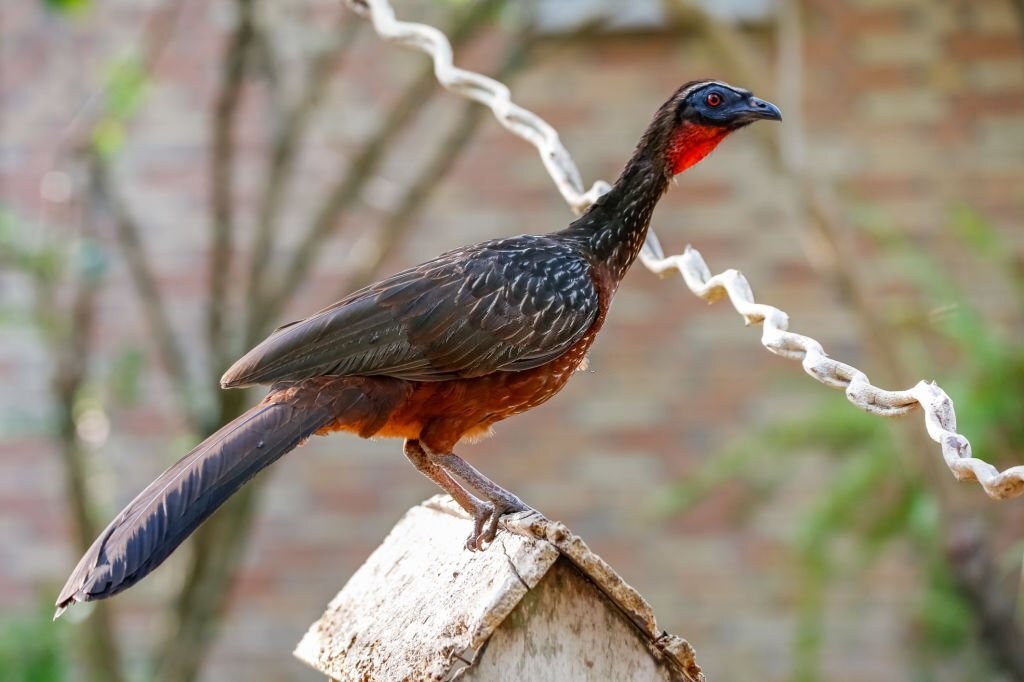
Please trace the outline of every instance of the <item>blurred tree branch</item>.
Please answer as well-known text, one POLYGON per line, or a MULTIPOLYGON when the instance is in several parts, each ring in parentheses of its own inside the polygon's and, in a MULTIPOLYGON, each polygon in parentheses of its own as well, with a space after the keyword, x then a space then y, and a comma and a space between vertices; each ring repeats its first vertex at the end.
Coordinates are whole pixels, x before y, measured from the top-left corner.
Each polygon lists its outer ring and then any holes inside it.
MULTIPOLYGON (((210 245, 206 343, 212 374, 218 374, 226 365, 229 346, 225 322, 229 280, 234 246, 234 174, 235 154, 234 131, 244 83, 257 39, 255 0, 235 0, 236 22, 224 51, 220 89, 215 97, 210 154, 210 245)), ((176 598, 165 636, 157 650, 157 679, 173 682, 194 680, 215 636, 216 619, 222 610, 234 570, 241 558, 251 510, 251 495, 243 491, 244 498, 226 506, 195 533, 191 542, 190 569, 176 598)), ((243 411, 245 393, 217 391, 217 410, 208 415, 200 431, 201 436, 206 436, 243 411)), ((210 379, 217 390, 217 378, 210 379)))
POLYGON ((171 323, 164 297, 157 280, 154 268, 142 241, 142 229, 137 219, 130 211, 113 184, 107 160, 101 154, 91 154, 88 163, 95 201, 105 207, 113 223, 116 241, 119 246, 151 338, 172 388, 175 392, 180 411, 194 432, 202 432, 204 420, 201 412, 195 408, 184 350, 179 336, 171 323))
MULTIPOLYGON (((94 338, 96 306, 102 290, 103 264, 86 262, 90 255, 102 259, 94 228, 95 214, 88 208, 98 202, 101 191, 92 161, 101 162, 95 135, 100 125, 111 115, 105 108, 94 116, 83 116, 81 111, 72 119, 65 137, 58 143, 54 165, 83 166, 89 174, 86 184, 87 193, 76 203, 83 215, 80 233, 71 243, 78 261, 66 281, 43 263, 24 270, 32 280, 36 294, 33 310, 36 324, 53 361, 51 389, 56 409, 56 431, 76 548, 83 554, 100 531, 93 517, 93 496, 87 484, 86 474, 89 449, 82 441, 76 423, 76 411, 95 356, 94 338), (62 292, 70 301, 62 304, 62 292)), ((108 603, 96 604, 88 627, 81 628, 84 678, 95 682, 120 682, 126 678, 113 624, 112 609, 108 603)), ((173 0, 155 12, 146 25, 140 71, 147 74, 159 59, 180 16, 184 0, 173 0)), ((67 255, 66 249, 59 247, 54 252, 67 255)), ((67 177, 74 177, 74 170, 68 170, 67 177)), ((91 98, 84 109, 96 99, 91 98)))
POLYGON ((252 301, 262 298, 266 271, 285 192, 289 185, 288 179, 297 153, 305 136, 313 115, 344 56, 352 46, 362 22, 356 21, 344 13, 340 13, 338 36, 333 45, 325 50, 315 58, 297 103, 287 113, 283 123, 273 142, 270 164, 257 213, 257 224, 247 281, 246 292, 252 301))
POLYGON ((1020 37, 1024 44, 1024 0, 1011 0, 1014 9, 1017 17, 1020 37))
MULTIPOLYGON (((81 441, 76 426, 76 408, 88 376, 93 350, 96 304, 102 285, 102 273, 98 267, 88 267, 80 253, 70 281, 66 283, 71 299, 67 306, 60 303, 57 290, 58 283, 56 273, 36 269, 33 273, 36 295, 34 310, 38 326, 55 361, 51 382, 57 410, 57 436, 71 512, 76 548, 83 553, 89 548, 100 529, 94 521, 90 495, 86 482, 85 463, 89 455, 88 449, 81 441)), ((102 603, 92 615, 91 627, 85 629, 84 640, 79 648, 86 659, 85 676, 93 682, 119 682, 125 679, 109 606, 102 603)), ((95 245, 89 223, 92 217, 87 217, 77 246, 79 250, 95 245)))
POLYGON ((976 523, 959 523, 949 534, 946 551, 961 593, 965 596, 978 616, 979 638, 989 644, 989 648, 1001 668, 1013 680, 1024 680, 1024 635, 1017 619, 1015 599, 1007 599, 1007 593, 1015 590, 993 589, 1002 582, 997 565, 993 561, 992 549, 984 547, 986 533, 984 528, 976 523))
MULTIPOLYGON (((222 83, 216 98, 212 126, 212 139, 210 159, 211 192, 210 196, 211 230, 211 254, 209 262, 209 296, 207 306, 207 342, 213 371, 218 374, 226 367, 228 346, 224 326, 225 311, 232 260, 234 225, 233 203, 235 146, 233 137, 244 77, 256 37, 254 18, 254 0, 236 0, 237 21, 228 43, 222 65, 222 83)), ((216 424, 211 424, 203 433, 215 431, 216 424)))
MULTIPOLYGON (((347 275, 345 285, 338 295, 343 295, 372 283, 381 258, 377 254, 387 254, 409 229, 415 216, 422 207, 441 178, 448 173, 465 148, 472 140, 481 122, 490 116, 488 110, 475 102, 467 102, 463 106, 460 118, 444 137, 435 146, 434 154, 419 171, 417 178, 408 185, 396 207, 373 233, 374 246, 370 251, 375 257, 368 259, 361 259, 347 275)), ((530 51, 536 45, 537 37, 533 20, 526 19, 492 77, 503 82, 509 79, 523 67, 530 51)))
MULTIPOLYGON (((17 226, 13 217, 6 214, 0 228, 0 268, 23 275, 30 285, 33 297, 28 316, 49 357, 49 389, 53 402, 52 434, 59 453, 75 549, 84 553, 91 544, 97 532, 91 494, 87 484, 88 445, 81 438, 77 422, 87 388, 95 348, 93 344, 97 301, 102 290, 105 262, 95 238, 91 214, 84 217, 83 204, 62 203, 61 231, 69 234, 57 244, 23 245, 20 238, 27 233, 23 225, 17 226), (79 223, 77 233, 72 224, 77 218, 79 223)), ((93 682, 120 681, 125 679, 109 606, 97 605, 90 628, 85 631, 76 648, 84 659, 83 677, 93 682)))
MULTIPOLYGON (((341 215, 358 200, 367 181, 373 177, 373 171, 388 151, 400 132, 422 108, 427 100, 438 91, 431 63, 425 63, 409 85, 392 107, 374 136, 369 139, 351 162, 342 179, 332 188, 316 213, 312 224, 276 285, 258 298, 259 304, 253 307, 253 315, 246 334, 246 345, 257 342, 271 321, 277 319, 308 273, 327 238, 339 228, 341 215)), ((467 42, 492 15, 504 0, 480 0, 468 5, 445 32, 449 36, 454 49, 467 42)))
MULTIPOLYGON (((308 274, 315 256, 334 230, 340 213, 360 196, 363 186, 397 136, 411 120, 435 88, 431 69, 425 68, 390 111, 377 134, 362 148, 341 182, 329 193, 283 279, 275 285, 264 270, 275 243, 274 238, 284 194, 295 172, 294 158, 318 102, 336 70, 336 63, 354 37, 344 29, 336 45, 314 61, 307 84, 285 119, 284 126, 271 142, 266 183, 256 218, 255 256, 248 275, 251 289, 243 307, 248 321, 243 338, 248 346, 258 341, 308 274)), ((215 635, 216 621, 223 610, 244 552, 262 483, 257 480, 245 487, 194 534, 186 581, 179 594, 157 659, 160 663, 159 678, 166 682, 189 682, 196 678, 215 635)), ((224 309, 233 232, 230 189, 233 148, 228 140, 242 81, 254 74, 246 69, 241 51, 252 45, 269 45, 254 26, 252 0, 244 0, 247 9, 240 11, 234 40, 230 44, 216 113, 215 138, 211 168, 214 191, 213 253, 210 273, 220 272, 221 282, 211 281, 211 311, 208 338, 210 344, 220 344, 221 352, 210 356, 222 367, 229 337, 224 309)), ((501 0, 485 0, 472 4, 458 14, 452 32, 459 43, 470 39, 489 19, 501 0)), ((214 420, 202 433, 207 433, 244 411, 245 392, 221 390, 214 420)), ((391 239, 367 266, 371 271, 390 251, 396 241, 391 239)), ((265 60, 271 52, 265 48, 261 58, 265 60)))

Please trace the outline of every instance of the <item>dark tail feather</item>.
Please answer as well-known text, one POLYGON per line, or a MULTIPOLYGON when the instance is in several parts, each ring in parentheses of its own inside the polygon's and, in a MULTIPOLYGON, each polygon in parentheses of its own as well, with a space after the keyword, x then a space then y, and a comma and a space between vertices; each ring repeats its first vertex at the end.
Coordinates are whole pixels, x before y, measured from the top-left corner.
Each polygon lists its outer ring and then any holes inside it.
POLYGON ((109 597, 135 584, 160 564, 208 517, 245 483, 261 470, 294 448, 316 431, 333 420, 335 413, 324 406, 265 402, 255 407, 223 427, 163 473, 135 498, 105 529, 81 559, 62 590, 56 603, 55 619, 72 603, 109 597))

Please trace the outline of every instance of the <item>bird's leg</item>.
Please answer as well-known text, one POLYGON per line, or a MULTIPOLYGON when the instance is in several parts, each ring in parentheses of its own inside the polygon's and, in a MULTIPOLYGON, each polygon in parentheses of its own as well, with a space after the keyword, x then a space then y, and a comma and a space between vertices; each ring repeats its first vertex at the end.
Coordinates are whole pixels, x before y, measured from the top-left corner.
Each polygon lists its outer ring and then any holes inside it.
POLYGON ((475 523, 474 532, 467 540, 466 547, 471 550, 482 550, 485 543, 491 543, 495 538, 500 517, 505 514, 531 510, 532 509, 513 494, 494 483, 462 458, 452 453, 439 453, 429 452, 431 461, 443 468, 447 473, 458 477, 472 490, 490 503, 491 507, 487 516, 474 516, 475 523))
POLYGON ((409 461, 423 474, 450 495, 474 520, 474 537, 482 535, 484 523, 494 514, 495 507, 492 503, 486 502, 476 497, 459 484, 442 466, 434 462, 421 445, 418 440, 405 440, 404 452, 409 461))

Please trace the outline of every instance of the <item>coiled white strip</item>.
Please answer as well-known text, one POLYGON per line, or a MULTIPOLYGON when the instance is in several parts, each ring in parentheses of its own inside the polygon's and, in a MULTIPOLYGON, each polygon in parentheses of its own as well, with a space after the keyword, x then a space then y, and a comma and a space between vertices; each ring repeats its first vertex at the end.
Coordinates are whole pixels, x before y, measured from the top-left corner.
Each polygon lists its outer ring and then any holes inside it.
MULTIPOLYGON (((731 269, 713 276, 697 250, 688 247, 682 255, 665 256, 652 228, 640 257, 642 264, 657 275, 676 269, 690 290, 709 303, 726 296, 748 324, 763 324, 762 344, 773 353, 800 361, 805 371, 824 385, 844 390, 849 402, 873 414, 887 416, 903 415, 919 407, 924 411, 926 431, 940 446, 946 464, 958 480, 977 480, 991 498, 1008 499, 1024 494, 1024 464, 1000 472, 985 461, 972 457, 970 442, 956 431, 956 418, 952 400, 937 384, 925 380, 904 391, 886 391, 871 384, 863 371, 829 357, 817 340, 788 331, 788 315, 776 307, 755 302, 749 283, 740 272, 731 269)), ((506 129, 531 143, 540 154, 543 163, 566 202, 579 215, 610 187, 606 182, 598 181, 586 192, 574 160, 561 143, 557 131, 537 115, 513 103, 507 86, 489 77, 454 66, 451 45, 442 31, 424 24, 398 21, 388 0, 344 0, 355 12, 370 19, 377 33, 386 40, 424 52, 432 58, 437 79, 446 89, 487 106, 506 129)))

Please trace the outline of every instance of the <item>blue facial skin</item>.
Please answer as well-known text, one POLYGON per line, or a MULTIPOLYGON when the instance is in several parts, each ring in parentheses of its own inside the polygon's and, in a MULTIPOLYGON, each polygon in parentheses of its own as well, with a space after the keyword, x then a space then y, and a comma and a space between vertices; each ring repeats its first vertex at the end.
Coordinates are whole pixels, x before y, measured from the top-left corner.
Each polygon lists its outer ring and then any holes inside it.
POLYGON ((680 120, 687 120, 697 124, 727 128, 733 131, 757 120, 782 120, 781 112, 774 104, 753 96, 750 91, 732 88, 723 84, 711 83, 698 88, 687 95, 681 103, 677 113, 680 120))

